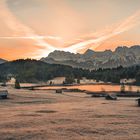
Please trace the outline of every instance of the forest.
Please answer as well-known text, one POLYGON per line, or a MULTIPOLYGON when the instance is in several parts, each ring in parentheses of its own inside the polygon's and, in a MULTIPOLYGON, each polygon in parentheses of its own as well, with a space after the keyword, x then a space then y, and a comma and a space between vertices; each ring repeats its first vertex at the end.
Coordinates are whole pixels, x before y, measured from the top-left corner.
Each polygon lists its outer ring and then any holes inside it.
POLYGON ((32 83, 41 81, 46 82, 51 79, 55 77, 59 77, 64 76, 72 82, 74 78, 81 79, 82 77, 86 77, 88 79, 94 79, 98 81, 100 80, 106 82, 119 83, 120 81, 120 79, 127 78, 127 79, 131 78, 135 78, 136 80, 136 85, 140 85, 140 66, 124 67, 120 66, 116 68, 101 69, 101 68, 96 70, 92 70, 77 68, 73 68, 70 66, 61 65, 57 64, 50 64, 42 62, 42 61, 27 59, 26 60, 20 59, 21 60, 17 60, 0 64, 0 82, 3 82, 8 80, 12 77, 15 77, 18 81, 23 82, 28 82, 32 83))

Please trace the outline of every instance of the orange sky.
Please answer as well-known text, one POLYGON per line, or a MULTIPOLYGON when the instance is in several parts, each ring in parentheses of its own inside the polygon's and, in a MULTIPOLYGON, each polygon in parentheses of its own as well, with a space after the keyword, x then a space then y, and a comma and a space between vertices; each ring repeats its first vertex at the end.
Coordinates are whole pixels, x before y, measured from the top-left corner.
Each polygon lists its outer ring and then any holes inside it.
POLYGON ((140 1, 138 0, 133 1, 123 0, 75 0, 40 0, 6 0, 0 0, 0 7, 1 10, 0 15, 0 57, 5 59, 10 60, 21 58, 39 58, 47 56, 50 52, 56 50, 54 49, 75 52, 83 52, 87 49, 91 49, 101 51, 108 49, 114 50, 118 46, 122 46, 126 45, 129 46, 133 45, 140 44, 139 35, 140 37, 140 1))

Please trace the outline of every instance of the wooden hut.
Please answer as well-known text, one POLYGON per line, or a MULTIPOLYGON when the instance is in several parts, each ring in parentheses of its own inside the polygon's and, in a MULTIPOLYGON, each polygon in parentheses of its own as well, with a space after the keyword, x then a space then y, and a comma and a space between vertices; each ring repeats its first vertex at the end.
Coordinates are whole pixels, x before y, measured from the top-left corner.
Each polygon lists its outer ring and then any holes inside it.
POLYGON ((140 108, 140 98, 137 99, 138 105, 140 108))
POLYGON ((62 89, 58 89, 57 88, 56 93, 62 94, 62 89))

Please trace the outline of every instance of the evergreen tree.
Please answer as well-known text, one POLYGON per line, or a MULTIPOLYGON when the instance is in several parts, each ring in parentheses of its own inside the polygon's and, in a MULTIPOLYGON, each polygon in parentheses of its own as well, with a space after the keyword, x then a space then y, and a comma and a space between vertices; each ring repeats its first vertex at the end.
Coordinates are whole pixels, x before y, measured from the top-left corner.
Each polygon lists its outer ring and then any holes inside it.
POLYGON ((75 81, 73 76, 67 76, 65 80, 65 84, 73 84, 75 81))
POLYGON ((77 84, 80 84, 80 79, 78 77, 77 82, 77 84))
POLYGON ((125 85, 123 83, 121 86, 121 93, 125 93, 125 85))
POLYGON ((19 81, 16 79, 15 83, 15 87, 16 89, 20 89, 21 88, 20 85, 19 81))

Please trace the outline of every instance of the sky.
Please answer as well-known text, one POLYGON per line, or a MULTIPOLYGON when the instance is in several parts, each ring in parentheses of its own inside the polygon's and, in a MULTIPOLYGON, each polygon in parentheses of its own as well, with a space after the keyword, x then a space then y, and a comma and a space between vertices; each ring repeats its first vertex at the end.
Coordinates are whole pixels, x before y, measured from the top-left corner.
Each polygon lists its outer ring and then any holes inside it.
POLYGON ((69 51, 75 53, 84 53, 88 49, 90 49, 98 51, 102 51, 110 49, 114 51, 116 47, 121 46, 125 46, 140 45, 140 38, 139 40, 140 33, 140 0, 0 0, 0 58, 8 60, 12 60, 22 58, 34 58, 38 59, 42 57, 46 57, 49 53, 55 50, 69 51))

